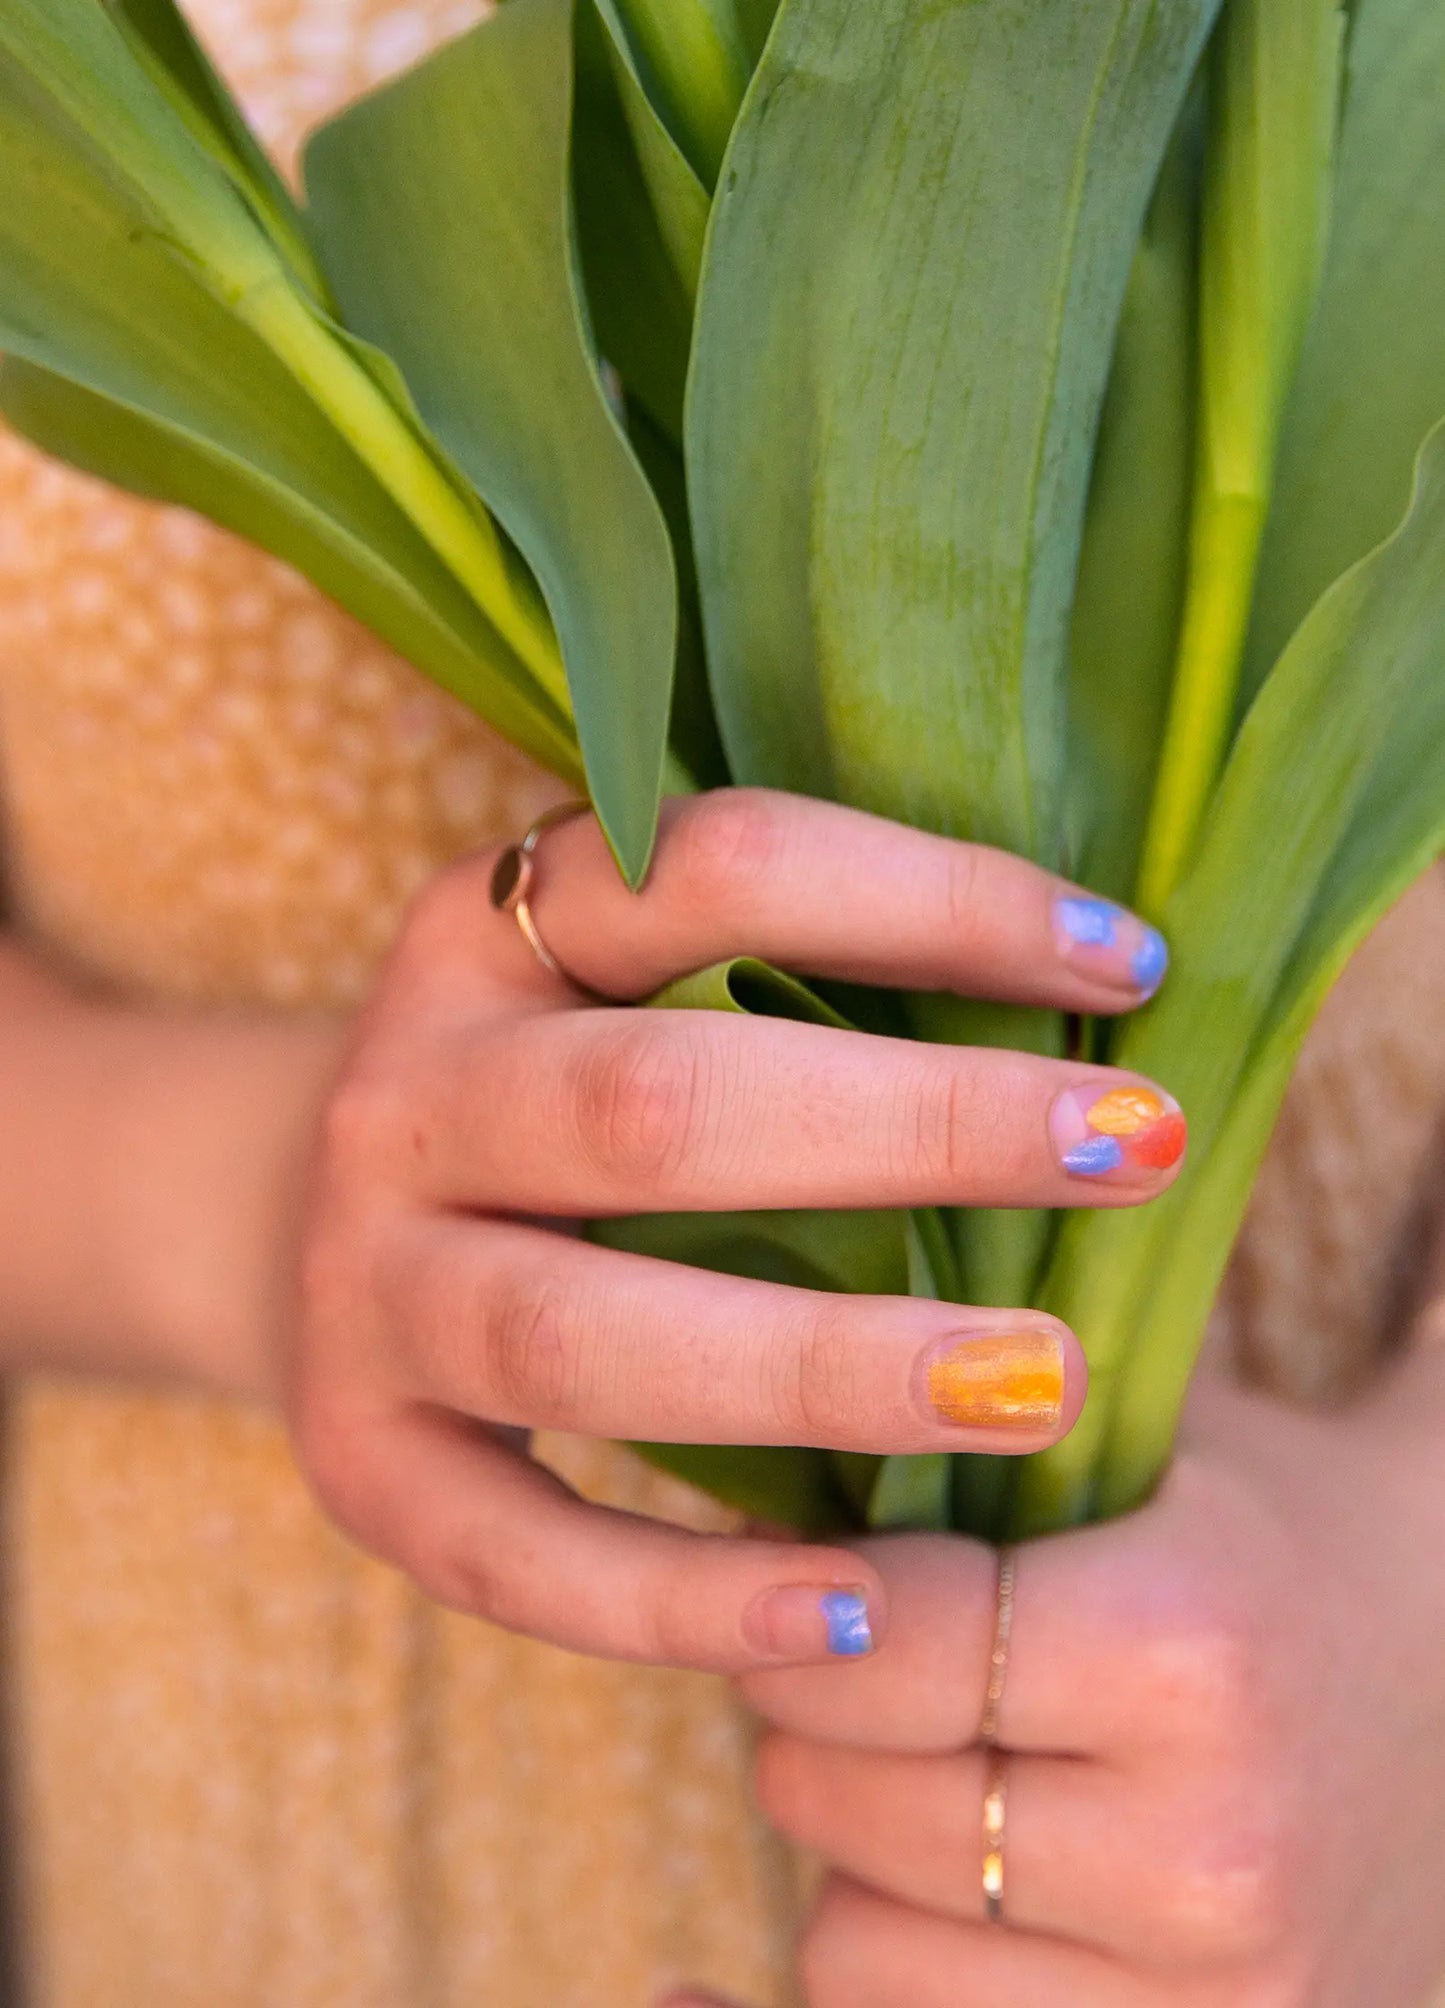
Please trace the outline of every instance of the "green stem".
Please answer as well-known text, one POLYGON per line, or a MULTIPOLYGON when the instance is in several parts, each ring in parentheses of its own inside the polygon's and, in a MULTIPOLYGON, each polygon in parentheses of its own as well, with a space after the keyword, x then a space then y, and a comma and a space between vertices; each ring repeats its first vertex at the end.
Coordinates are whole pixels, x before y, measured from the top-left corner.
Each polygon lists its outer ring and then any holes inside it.
POLYGON ((1230 738, 1267 504, 1264 495, 1210 492, 1198 498, 1191 528, 1190 573, 1166 728, 1142 854, 1136 897, 1139 912, 1157 920, 1188 865, 1230 738))

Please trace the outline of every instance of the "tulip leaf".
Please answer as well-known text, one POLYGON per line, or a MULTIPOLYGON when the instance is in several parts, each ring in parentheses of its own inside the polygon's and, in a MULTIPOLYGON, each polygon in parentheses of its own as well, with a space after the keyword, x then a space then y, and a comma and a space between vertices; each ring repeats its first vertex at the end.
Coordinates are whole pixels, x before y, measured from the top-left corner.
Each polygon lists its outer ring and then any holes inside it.
POLYGON ((594 807, 630 884, 640 883, 650 856, 662 783, 677 635, 677 586, 667 525, 604 391, 579 298, 570 193, 570 129, 573 100, 572 0, 512 0, 498 15, 322 128, 307 149, 305 167, 314 242, 349 326, 394 359, 425 422, 508 532, 539 581, 558 633, 594 807))
POLYGON ((617 0, 578 0, 579 5, 592 5, 606 37, 606 45, 639 164, 663 240, 687 299, 694 300, 699 282, 710 203, 707 189, 679 146, 650 95, 617 0))
POLYGON ((576 106, 573 127, 573 187, 580 257, 591 318, 601 352, 618 372, 629 395, 637 399, 669 440, 680 445, 693 313, 692 295, 679 277, 658 223, 608 52, 605 34, 590 3, 576 7, 576 106))
POLYGON ((941 9, 934 0, 784 0, 733 136, 710 227, 689 402, 689 471, 708 650, 720 722, 735 776, 845 800, 938 831, 981 838, 1056 863, 1060 844, 1066 632, 1095 423, 1108 372, 1118 312, 1146 205, 1215 2, 1187 0, 1162 11, 1147 0, 992 0, 941 9))
POLYGON ((1196 235, 1197 119, 1190 101, 1149 207, 1126 293, 1094 459, 1070 629, 1070 833, 1066 847, 1070 871, 1092 889, 1126 903, 1132 897, 1169 694, 1183 596, 1191 487, 1196 235))
POLYGON ((1316 317, 1304 351, 1281 442, 1275 501, 1265 535, 1246 676, 1248 689, 1256 688, 1311 605, 1331 582, 1387 535, 1407 504, 1419 442, 1445 411, 1445 130, 1445 11, 1436 0, 1360 0, 1352 21, 1331 239, 1316 317))
POLYGON ((10 357, 2 380, 16 423, 109 477, 125 480, 132 448, 140 458, 136 486, 202 507, 225 491, 222 519, 318 574, 320 582, 558 771, 577 770, 571 721, 513 646, 554 646, 522 609, 530 588, 485 516, 384 388, 385 362, 360 352, 301 289, 234 179, 199 142, 106 14, 84 0, 15 0, 0 20, 0 346, 10 357))
POLYGON ((1136 1503, 1163 1469, 1193 1358, 1179 1334, 1201 1332, 1299 1046, 1326 991, 1369 928, 1445 845, 1445 676, 1445 425, 1422 450, 1411 508, 1396 534, 1326 591, 1289 643, 1242 726, 1203 835, 1197 861, 1165 915, 1175 960, 1170 983, 1121 1037, 1118 1062, 1165 1083, 1189 1111, 1191 1147, 1183 1173, 1166 1197, 1138 1211, 1069 1216, 1042 1303, 1075 1326, 1091 1359, 1091 1400, 1069 1440, 1026 1462, 1015 1512, 1017 1530, 1030 1531, 1136 1503))

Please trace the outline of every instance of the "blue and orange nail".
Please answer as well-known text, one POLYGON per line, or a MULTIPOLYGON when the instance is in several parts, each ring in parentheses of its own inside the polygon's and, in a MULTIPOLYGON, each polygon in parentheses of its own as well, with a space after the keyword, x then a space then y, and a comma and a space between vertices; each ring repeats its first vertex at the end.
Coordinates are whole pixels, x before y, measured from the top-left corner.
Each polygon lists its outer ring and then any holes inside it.
POLYGON ((1091 980, 1130 990, 1147 1000, 1160 987, 1169 966, 1168 947, 1159 931, 1115 903, 1091 895, 1066 894, 1054 901, 1054 934, 1061 958, 1091 980))
POLYGON ((1097 1179, 1120 1173, 1124 1178, 1168 1170, 1182 1158, 1187 1142, 1187 1124, 1178 1104, 1160 1090, 1143 1084, 1108 1085, 1097 1081, 1065 1090, 1057 1099, 1050 1114, 1050 1132, 1062 1168, 1072 1175, 1097 1179))

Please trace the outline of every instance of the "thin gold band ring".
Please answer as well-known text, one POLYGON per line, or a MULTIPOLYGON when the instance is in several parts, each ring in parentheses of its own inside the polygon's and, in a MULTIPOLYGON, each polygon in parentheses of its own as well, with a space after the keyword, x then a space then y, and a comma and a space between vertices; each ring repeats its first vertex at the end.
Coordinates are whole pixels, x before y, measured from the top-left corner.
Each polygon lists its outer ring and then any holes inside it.
POLYGON ((536 819, 519 842, 509 846, 496 861, 490 881, 490 901, 495 910, 511 914, 538 961, 548 972, 589 996, 596 994, 564 968, 550 950, 537 927, 530 904, 535 888, 540 839, 550 830, 589 811, 590 805, 579 800, 554 806, 536 819))
POLYGON ((992 1925, 1004 1923, 1005 1839, 1007 1804, 1006 1753, 998 1747, 999 1716, 1008 1674, 1015 1598, 1016 1556, 1011 1548, 999 1550, 994 1633, 979 1736, 987 1757, 982 1814, 982 1887, 985 1920, 992 1925))

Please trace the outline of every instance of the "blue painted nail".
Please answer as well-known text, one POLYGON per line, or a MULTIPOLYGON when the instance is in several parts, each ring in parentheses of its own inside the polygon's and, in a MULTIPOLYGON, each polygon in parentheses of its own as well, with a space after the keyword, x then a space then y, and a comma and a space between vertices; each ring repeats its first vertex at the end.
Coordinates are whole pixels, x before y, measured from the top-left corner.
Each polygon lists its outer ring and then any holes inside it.
POLYGON ((1118 1168, 1123 1162, 1123 1150, 1118 1138, 1105 1134, 1089 1137, 1062 1156, 1062 1163, 1065 1170, 1076 1175, 1097 1176, 1118 1168))
POLYGON ((1169 952, 1163 936, 1155 928, 1145 926, 1142 940, 1131 958, 1131 973, 1138 988, 1147 996, 1152 995, 1161 984, 1169 965, 1169 952))
POLYGON ((825 1620, 829 1653, 839 1656, 861 1656, 870 1653, 873 1645, 866 1600, 860 1593, 851 1591, 828 1591, 821 1596, 820 1605, 825 1620))
POLYGON ((1059 927, 1073 942, 1081 946, 1113 946, 1121 910, 1109 902, 1098 898, 1081 896, 1065 896, 1056 901, 1055 916, 1059 927))

